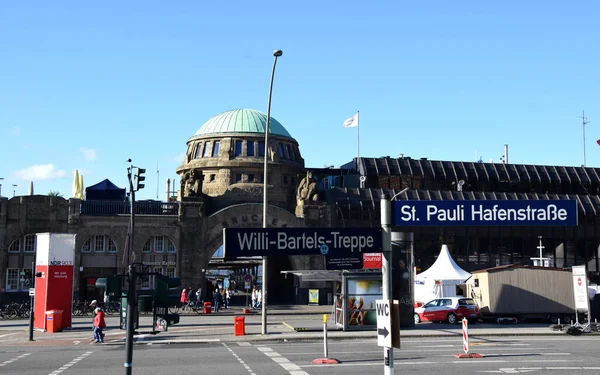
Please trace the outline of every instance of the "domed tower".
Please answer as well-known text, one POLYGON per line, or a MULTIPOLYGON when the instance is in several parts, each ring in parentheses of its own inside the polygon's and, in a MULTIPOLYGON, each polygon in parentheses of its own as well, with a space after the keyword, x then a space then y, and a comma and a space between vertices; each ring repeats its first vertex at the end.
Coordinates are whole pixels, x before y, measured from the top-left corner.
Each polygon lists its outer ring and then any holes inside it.
POLYGON ((264 156, 266 151, 268 159, 269 204, 279 206, 294 213, 296 189, 304 171, 304 162, 297 142, 279 122, 271 116, 269 124, 269 143, 267 148, 264 144, 266 121, 266 114, 252 109, 237 109, 221 113, 206 121, 187 142, 187 151, 183 162, 177 171, 181 178, 181 198, 204 196, 208 198, 210 210, 215 211, 237 203, 261 203, 263 198, 263 184, 264 156))

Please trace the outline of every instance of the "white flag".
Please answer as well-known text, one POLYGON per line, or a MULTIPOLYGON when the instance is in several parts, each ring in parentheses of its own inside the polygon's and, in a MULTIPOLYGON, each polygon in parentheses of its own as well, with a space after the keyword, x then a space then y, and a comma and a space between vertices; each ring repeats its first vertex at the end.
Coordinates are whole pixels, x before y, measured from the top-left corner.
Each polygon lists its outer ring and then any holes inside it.
POLYGON ((359 122, 358 113, 356 114, 350 118, 346 119, 343 124, 343 127, 349 128, 350 127, 355 127, 359 125, 359 122))

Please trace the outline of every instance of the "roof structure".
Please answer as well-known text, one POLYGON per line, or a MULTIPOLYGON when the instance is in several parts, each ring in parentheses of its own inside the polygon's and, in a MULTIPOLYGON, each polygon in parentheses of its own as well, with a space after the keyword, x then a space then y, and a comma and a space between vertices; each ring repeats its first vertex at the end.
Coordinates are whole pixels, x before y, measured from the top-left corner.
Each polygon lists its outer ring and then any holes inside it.
MULTIPOLYGON (((235 109, 218 114, 207 121, 199 128, 192 138, 201 137, 212 135, 227 133, 249 133, 264 134, 265 132, 267 115, 265 113, 251 109, 235 109)), ((292 137, 282 124, 271 116, 269 123, 269 134, 292 138, 292 137)))
POLYGON ((126 191, 124 188, 120 188, 114 184, 108 179, 106 179, 96 184, 86 188, 86 200, 110 200, 121 201, 125 200, 126 191))

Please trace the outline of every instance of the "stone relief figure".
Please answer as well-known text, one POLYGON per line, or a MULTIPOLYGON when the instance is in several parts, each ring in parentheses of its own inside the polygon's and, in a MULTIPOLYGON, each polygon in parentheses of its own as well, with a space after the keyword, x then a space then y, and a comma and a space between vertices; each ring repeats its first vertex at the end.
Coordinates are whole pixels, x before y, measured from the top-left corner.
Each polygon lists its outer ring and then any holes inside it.
POLYGON ((307 172, 307 175, 301 181, 298 187, 297 196, 297 204, 301 206, 306 200, 315 201, 315 202, 319 200, 316 181, 313 176, 311 172, 307 172))
POLYGON ((184 173, 181 178, 181 189, 183 197, 192 197, 201 195, 202 191, 202 180, 203 176, 202 173, 196 170, 191 170, 184 173))

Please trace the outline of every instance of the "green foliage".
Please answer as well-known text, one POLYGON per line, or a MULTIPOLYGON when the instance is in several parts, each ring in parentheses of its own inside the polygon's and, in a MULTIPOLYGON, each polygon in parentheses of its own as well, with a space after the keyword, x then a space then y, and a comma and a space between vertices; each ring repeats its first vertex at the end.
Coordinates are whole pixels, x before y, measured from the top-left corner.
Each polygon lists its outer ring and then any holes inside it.
POLYGON ((48 196, 57 197, 63 197, 63 195, 58 191, 50 191, 48 194, 48 196))

